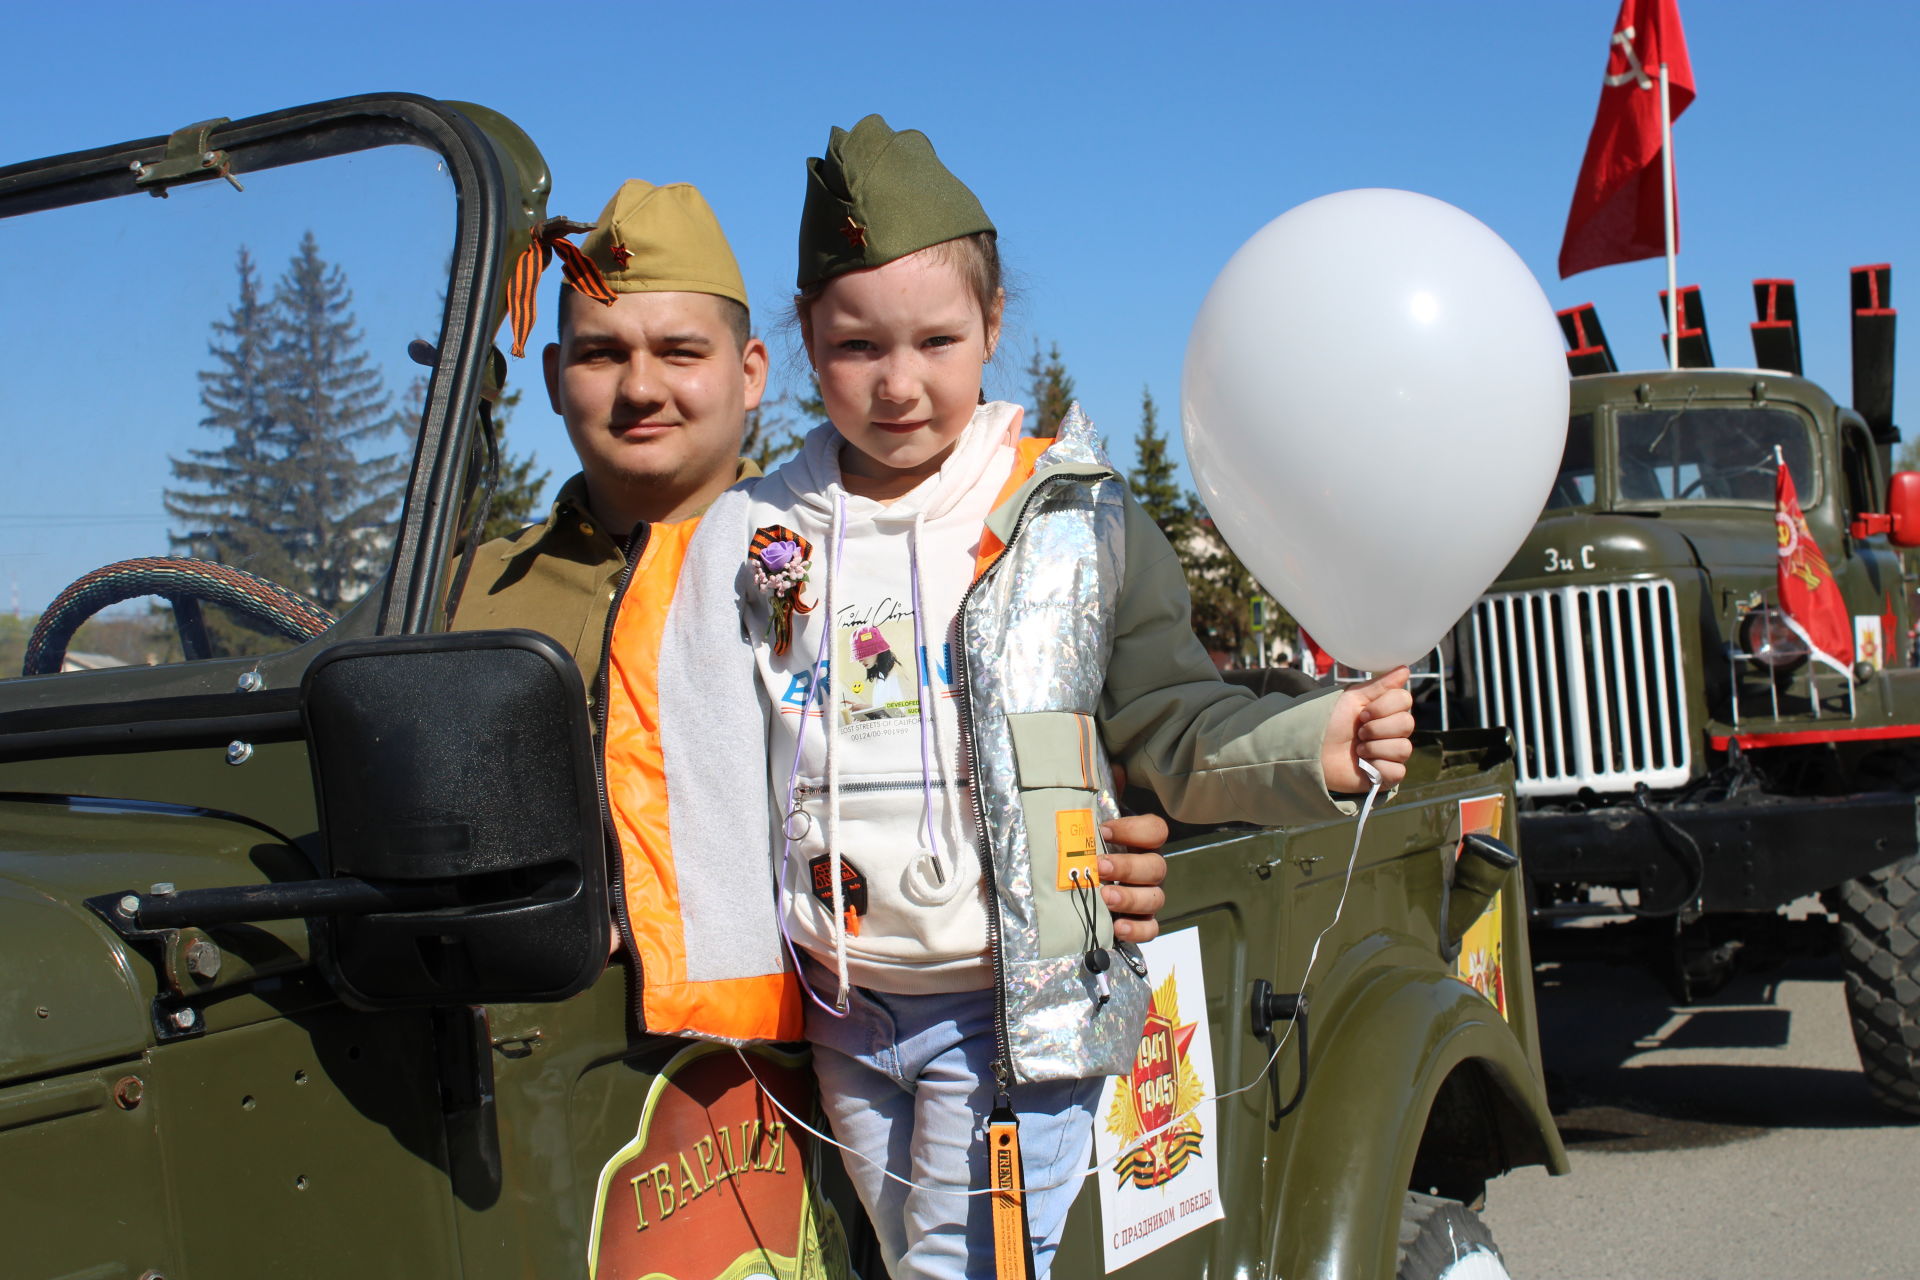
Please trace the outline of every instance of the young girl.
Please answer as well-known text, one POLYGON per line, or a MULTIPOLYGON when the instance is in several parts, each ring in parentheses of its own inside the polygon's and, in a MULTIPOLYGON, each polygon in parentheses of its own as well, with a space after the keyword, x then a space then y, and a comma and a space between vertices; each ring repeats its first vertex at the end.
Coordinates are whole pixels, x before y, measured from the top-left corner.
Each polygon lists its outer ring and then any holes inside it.
POLYGON ((983 401, 981 376, 999 338, 1003 300, 993 226, 970 191, 941 166, 925 136, 868 116, 811 162, 800 239, 798 320, 831 423, 810 434, 799 457, 754 486, 747 608, 770 714, 772 781, 787 840, 780 870, 784 922, 816 998, 806 1018, 824 1105, 894 1277, 994 1276, 995 1210, 987 1154, 1017 1123, 1034 1271, 1044 1276, 1088 1159, 1101 1077, 1130 1070, 1149 998, 1143 961, 1129 944, 1116 944, 1095 874, 1099 823, 1114 816, 1109 755, 1184 821, 1304 822, 1353 809, 1328 793, 1365 789, 1359 757, 1398 782, 1413 724, 1402 672, 1345 694, 1259 699, 1222 681, 1191 631, 1186 584, 1169 544, 1137 507, 1076 408, 1054 439, 1021 439, 1021 408, 983 401), (886 716, 866 716, 869 659, 884 647, 898 655, 886 716))

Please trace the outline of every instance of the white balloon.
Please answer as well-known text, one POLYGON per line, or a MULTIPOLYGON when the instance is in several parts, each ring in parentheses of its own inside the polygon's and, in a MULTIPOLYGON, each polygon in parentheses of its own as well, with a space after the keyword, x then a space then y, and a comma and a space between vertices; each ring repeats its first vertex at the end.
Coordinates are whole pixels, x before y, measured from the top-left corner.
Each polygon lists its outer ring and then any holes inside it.
POLYGON ((1544 507, 1564 448, 1569 384, 1561 336, 1550 303, 1518 255, 1484 224, 1443 201, 1401 190, 1365 189, 1335 193, 1300 205, 1265 225, 1228 261, 1203 302, 1189 341, 1182 381, 1182 416, 1189 463, 1207 510, 1233 550, 1265 587, 1336 660, 1377 672, 1417 659, 1433 647, 1507 563, 1544 507))

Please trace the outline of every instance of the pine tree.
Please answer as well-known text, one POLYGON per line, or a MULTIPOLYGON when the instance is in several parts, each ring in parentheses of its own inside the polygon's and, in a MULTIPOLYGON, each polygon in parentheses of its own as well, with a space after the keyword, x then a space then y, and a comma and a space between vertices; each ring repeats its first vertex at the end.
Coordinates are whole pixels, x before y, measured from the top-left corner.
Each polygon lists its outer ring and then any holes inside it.
POLYGON ((1259 588, 1253 576, 1233 552, 1195 497, 1189 494, 1189 516, 1194 534, 1189 540, 1190 552, 1182 554, 1192 598, 1192 626, 1208 651, 1229 655, 1237 663, 1250 647, 1252 638, 1250 598, 1259 588))
POLYGON ((244 246, 237 254, 238 298, 225 319, 213 321, 209 351, 215 367, 199 372, 203 415, 200 425, 225 437, 217 447, 188 450, 185 458, 170 459, 173 478, 184 487, 166 489, 162 504, 181 529, 169 537, 175 552, 240 567, 275 580, 285 580, 293 572, 277 520, 278 496, 272 473, 285 448, 272 408, 273 390, 270 359, 276 333, 271 308, 261 297, 254 261, 244 246))
POLYGON ((1169 451, 1169 438, 1158 428, 1157 406, 1149 388, 1143 387, 1140 427, 1135 436, 1136 467, 1127 474, 1133 494, 1143 510, 1166 536, 1177 552, 1190 537, 1192 526, 1190 507, 1175 479, 1175 467, 1169 451))
POLYGON ((503 394, 493 407, 492 416, 500 457, 499 471, 488 514, 481 536, 482 542, 512 534, 541 518, 541 499, 552 475, 543 469, 537 477, 532 473, 535 463, 533 454, 514 455, 508 448, 507 428, 523 392, 517 388, 503 394))
POLYGON ((398 453, 372 454, 371 449, 400 425, 377 369, 372 367, 351 309, 352 296, 342 272, 320 257, 313 234, 308 231, 275 291, 271 406, 287 448, 270 470, 284 485, 282 534, 295 567, 295 579, 284 584, 335 610, 357 598, 385 566, 391 542, 391 525, 406 477, 407 459, 398 453))
POLYGON ((825 409, 816 384, 810 396, 802 397, 789 393, 765 396, 759 406, 747 414, 740 453, 765 473, 795 454, 803 441, 805 432, 814 425, 813 419, 824 420, 825 409), (804 428, 796 423, 796 416, 788 407, 793 406, 804 421, 804 428))
POLYGON ((1043 357, 1036 338, 1033 355, 1027 367, 1030 382, 1029 391, 1031 410, 1024 423, 1024 435, 1050 437, 1057 434, 1058 426, 1074 400, 1074 384, 1063 363, 1057 343, 1051 344, 1048 354, 1043 357))

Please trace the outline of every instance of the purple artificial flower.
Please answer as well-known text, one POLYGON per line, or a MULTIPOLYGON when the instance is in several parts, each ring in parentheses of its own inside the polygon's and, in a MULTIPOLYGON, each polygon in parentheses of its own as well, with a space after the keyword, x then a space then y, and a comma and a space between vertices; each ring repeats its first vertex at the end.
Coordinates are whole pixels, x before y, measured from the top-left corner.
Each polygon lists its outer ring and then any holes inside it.
POLYGON ((799 549, 795 542, 784 540, 770 543, 761 553, 761 560, 769 573, 778 573, 797 557, 799 549))

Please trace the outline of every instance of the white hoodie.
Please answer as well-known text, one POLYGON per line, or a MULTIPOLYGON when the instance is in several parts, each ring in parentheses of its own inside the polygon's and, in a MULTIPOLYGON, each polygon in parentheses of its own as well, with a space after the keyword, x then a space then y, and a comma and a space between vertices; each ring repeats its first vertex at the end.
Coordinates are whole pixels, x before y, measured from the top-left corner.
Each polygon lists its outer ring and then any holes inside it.
POLYGON ((793 940, 852 984, 885 992, 919 994, 991 986, 986 915, 949 646, 958 605, 970 584, 985 520, 1012 470, 1023 410, 1008 403, 981 406, 940 470, 891 505, 846 493, 837 460, 844 441, 830 425, 810 433, 799 456, 754 486, 753 528, 780 526, 799 534, 811 548, 811 569, 800 596, 813 612, 795 615, 791 648, 777 657, 765 639, 768 614, 764 598, 749 607, 760 677, 771 707, 770 768, 773 793, 792 837, 781 870, 783 915, 793 940), (866 909, 834 918, 829 831, 837 833, 843 904, 866 909), (835 546, 835 506, 844 528, 835 546))

